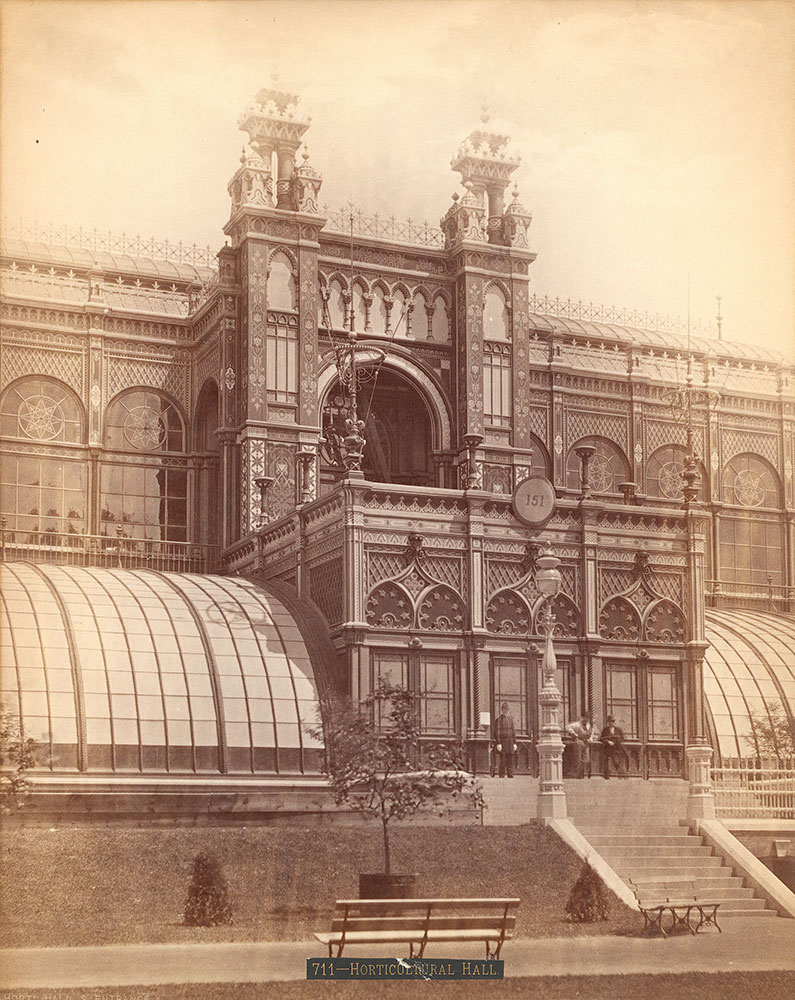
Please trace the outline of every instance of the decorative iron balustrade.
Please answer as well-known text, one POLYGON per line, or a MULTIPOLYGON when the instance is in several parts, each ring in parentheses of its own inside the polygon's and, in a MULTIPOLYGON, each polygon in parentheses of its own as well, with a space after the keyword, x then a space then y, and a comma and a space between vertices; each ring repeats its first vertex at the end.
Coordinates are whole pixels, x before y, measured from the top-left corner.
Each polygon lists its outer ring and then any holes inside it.
POLYGON ((373 237, 398 242, 440 248, 444 248, 444 235, 442 230, 424 221, 420 223, 410 219, 403 221, 393 217, 383 217, 377 214, 370 216, 357 209, 335 211, 324 205, 320 213, 328 219, 324 230, 337 233, 350 234, 352 223, 354 235, 373 237))
POLYGON ((724 766, 711 769, 717 817, 795 819, 795 759, 776 761, 735 759, 724 766))
MULTIPOLYGON (((688 319, 678 316, 665 315, 589 302, 532 294, 529 301, 529 312, 553 317, 613 324, 657 332, 688 335, 688 319)), ((694 335, 716 338, 717 332, 712 320, 704 321, 696 319, 690 321, 690 332, 694 335)))
POLYGON ((795 613, 795 587, 773 584, 772 579, 766 585, 708 580, 706 587, 706 603, 708 607, 756 610, 766 610, 781 613, 795 613))
POLYGON ((194 244, 184 244, 180 241, 175 243, 150 237, 132 236, 125 233, 118 234, 108 231, 93 230, 33 222, 27 223, 20 220, 16 222, 2 222, 2 234, 7 237, 90 251, 125 255, 199 267, 215 268, 216 264, 216 252, 208 245, 204 247, 194 244))
POLYGON ((96 566, 110 568, 147 568, 155 570, 176 572, 209 573, 219 568, 219 547, 186 542, 101 535, 76 534, 63 532, 16 530, 5 528, 0 531, 0 561, 22 561, 77 566, 96 566))

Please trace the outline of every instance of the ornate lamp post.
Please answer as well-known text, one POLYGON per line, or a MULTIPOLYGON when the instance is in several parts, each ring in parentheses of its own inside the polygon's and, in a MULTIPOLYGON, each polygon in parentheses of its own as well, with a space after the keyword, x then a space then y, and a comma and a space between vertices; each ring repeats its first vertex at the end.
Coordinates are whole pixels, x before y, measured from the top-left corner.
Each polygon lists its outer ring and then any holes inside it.
POLYGON ((539 758, 540 780, 537 813, 539 819, 561 819, 567 816, 566 802, 563 784, 563 745, 561 734, 560 710, 562 697, 556 683, 556 660, 553 643, 554 621, 553 600, 560 590, 561 578, 559 568, 560 560, 547 550, 537 558, 535 580, 537 588, 546 600, 546 606, 540 623, 546 635, 542 664, 542 687, 539 695, 541 724, 537 750, 539 758))

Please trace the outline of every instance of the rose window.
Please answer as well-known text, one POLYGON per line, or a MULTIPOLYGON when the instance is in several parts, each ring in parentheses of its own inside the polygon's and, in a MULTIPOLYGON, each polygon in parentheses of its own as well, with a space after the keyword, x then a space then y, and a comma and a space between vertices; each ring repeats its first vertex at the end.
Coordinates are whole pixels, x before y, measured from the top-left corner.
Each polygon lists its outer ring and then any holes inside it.
POLYGON ((745 469, 737 473, 734 484, 734 491, 738 503, 744 506, 751 507, 760 506, 764 500, 765 492, 765 486, 761 475, 750 469, 745 469))
POLYGON ((677 461, 671 461, 661 465, 658 476, 660 492, 665 496, 671 499, 677 500, 683 498, 682 481, 682 474, 683 468, 677 461))
POLYGON ((167 430, 162 420, 160 413, 147 405, 133 407, 125 417, 123 427, 125 439, 135 448, 144 451, 161 449, 166 439, 167 430))
POLYGON ((29 437, 40 440, 52 440, 60 435, 63 427, 63 412, 59 403, 48 396, 42 395, 32 395, 22 401, 19 406, 18 415, 19 426, 23 434, 29 437))
POLYGON ((588 469, 589 473, 589 484, 591 489, 595 492, 599 493, 606 492, 611 489, 613 482, 613 475, 609 460, 597 453, 591 458, 588 469))

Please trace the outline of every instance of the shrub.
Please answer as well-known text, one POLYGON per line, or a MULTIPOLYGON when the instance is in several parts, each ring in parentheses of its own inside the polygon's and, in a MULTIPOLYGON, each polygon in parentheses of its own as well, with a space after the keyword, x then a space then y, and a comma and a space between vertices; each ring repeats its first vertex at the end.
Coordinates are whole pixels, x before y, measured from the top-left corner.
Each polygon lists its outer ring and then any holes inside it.
POLYGON ((232 910, 226 881, 223 876, 219 862, 214 855, 207 853, 199 853, 193 861, 192 878, 188 889, 184 913, 184 921, 187 926, 213 926, 232 923, 232 910))
POLYGON ((565 908, 568 920, 579 923, 589 923, 608 919, 610 907, 609 893, 598 875, 586 859, 583 864, 580 874, 572 889, 565 908))
POLYGON ((26 738, 21 729, 18 715, 3 707, 0 711, 0 795, 0 812, 5 812, 22 806, 29 791, 29 783, 26 772, 36 764, 34 755, 35 741, 31 738, 26 738))

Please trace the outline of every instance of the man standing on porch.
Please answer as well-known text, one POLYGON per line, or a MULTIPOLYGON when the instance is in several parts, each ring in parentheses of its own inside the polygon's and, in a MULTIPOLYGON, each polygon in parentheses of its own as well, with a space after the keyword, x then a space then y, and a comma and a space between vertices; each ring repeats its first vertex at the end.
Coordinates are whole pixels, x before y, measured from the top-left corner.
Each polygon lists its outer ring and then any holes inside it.
POLYGON ((509 778, 513 778, 513 757, 517 750, 514 720, 509 711, 509 704, 503 703, 500 715, 495 722, 494 735, 499 762, 499 777, 505 777, 506 771, 509 778))

